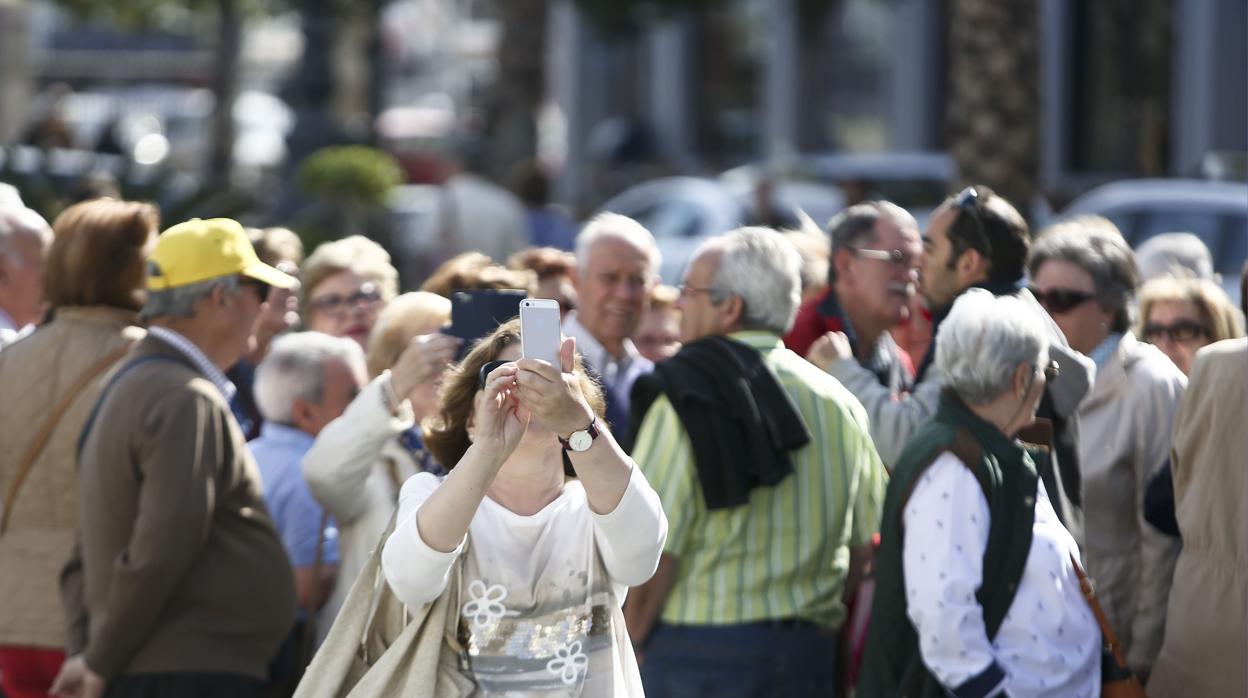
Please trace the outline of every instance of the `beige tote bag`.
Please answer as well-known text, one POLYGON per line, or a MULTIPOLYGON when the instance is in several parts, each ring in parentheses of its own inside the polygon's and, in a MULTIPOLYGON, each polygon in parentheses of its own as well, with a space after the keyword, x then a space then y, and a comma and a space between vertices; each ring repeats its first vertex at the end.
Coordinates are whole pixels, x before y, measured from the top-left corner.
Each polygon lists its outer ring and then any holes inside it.
POLYGON ((457 639, 463 555, 456 560, 447 588, 437 599, 417 609, 409 609, 393 594, 382 574, 380 562, 382 546, 396 525, 393 515, 384 534, 348 594, 338 616, 296 690, 293 698, 375 698, 399 696, 406 698, 461 698, 472 693, 476 686, 460 667, 463 650, 457 639))

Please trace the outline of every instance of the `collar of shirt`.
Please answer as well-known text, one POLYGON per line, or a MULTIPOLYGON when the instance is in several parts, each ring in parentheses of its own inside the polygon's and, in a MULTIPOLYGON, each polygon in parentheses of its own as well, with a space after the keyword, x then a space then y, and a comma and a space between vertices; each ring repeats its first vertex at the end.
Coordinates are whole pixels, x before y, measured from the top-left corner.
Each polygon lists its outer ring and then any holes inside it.
POLYGON ((728 335, 729 338, 745 344, 758 351, 765 352, 783 347, 783 342, 780 336, 772 332, 760 330, 741 330, 728 335))
POLYGON ((232 400, 237 391, 235 386, 215 364, 192 342, 177 332, 167 328, 158 326, 154 326, 149 329, 149 334, 171 345, 185 355, 218 389, 227 401, 232 400))
POLYGON ((310 434, 293 426, 267 421, 262 424, 259 439, 263 439, 275 445, 293 450, 305 451, 310 449, 316 438, 310 434))
POLYGON ((565 318, 562 329, 564 334, 576 339, 577 349, 591 366, 600 375, 604 382, 614 383, 616 376, 625 374, 632 363, 641 357, 632 340, 626 338, 623 343, 623 356, 617 359, 608 352, 579 321, 576 311, 570 311, 565 318))
POLYGON ((18 327, 12 317, 4 310, 0 307, 0 329, 6 330, 19 331, 23 329, 18 327))
POLYGON ((1110 333, 1101 343, 1090 352, 1088 356, 1093 360, 1098 370, 1102 369, 1115 352, 1123 336, 1123 333, 1110 333))

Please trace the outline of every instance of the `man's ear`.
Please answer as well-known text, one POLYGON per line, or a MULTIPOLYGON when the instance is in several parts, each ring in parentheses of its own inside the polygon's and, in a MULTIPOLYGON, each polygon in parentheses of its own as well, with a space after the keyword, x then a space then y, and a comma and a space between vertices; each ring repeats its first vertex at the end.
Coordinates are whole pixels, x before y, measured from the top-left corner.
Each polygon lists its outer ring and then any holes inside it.
POLYGON ((981 252, 973 248, 967 248, 960 255, 955 266, 959 278, 965 287, 988 278, 990 269, 990 262, 981 252))
POLYGON ((303 431, 310 432, 309 426, 315 421, 313 406, 307 401, 301 398, 296 398, 292 403, 291 411, 292 425, 293 426, 303 431))
POLYGON ((854 252, 848 248, 841 248, 835 252, 831 261, 836 272, 838 279, 843 278, 850 274, 850 263, 854 258, 854 252))
POLYGON ((723 301, 723 313, 721 317, 725 328, 735 328, 740 326, 743 319, 744 311, 744 301, 740 296, 733 294, 723 301))

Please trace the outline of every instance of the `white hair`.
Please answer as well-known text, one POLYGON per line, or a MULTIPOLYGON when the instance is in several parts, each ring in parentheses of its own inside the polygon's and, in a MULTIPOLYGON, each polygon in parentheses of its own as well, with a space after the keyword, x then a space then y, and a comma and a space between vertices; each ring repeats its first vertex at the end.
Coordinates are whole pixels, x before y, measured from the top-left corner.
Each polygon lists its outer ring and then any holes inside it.
POLYGON ((1142 243, 1136 250, 1136 258, 1141 280, 1145 281, 1164 275, 1182 276, 1186 275, 1217 282, 1211 252, 1200 238, 1190 232, 1175 232, 1157 235, 1142 243))
POLYGON ((620 214, 612 213, 601 213, 588 222, 577 236, 575 243, 575 252, 578 262, 578 268, 582 273, 586 270, 590 253, 595 243, 604 238, 612 238, 629 243, 647 255, 649 262, 649 272, 651 276, 658 275, 661 263, 661 255, 656 241, 652 234, 636 220, 620 214))
POLYGON ((237 294, 240 289, 240 282, 237 276, 223 276, 168 289, 147 291, 147 298, 140 314, 141 319, 149 322, 154 319, 165 318, 175 318, 186 319, 194 317, 196 306, 200 300, 211 294, 216 287, 223 287, 230 296, 237 294))
POLYGON ((299 399, 318 405, 323 400, 327 365, 335 361, 342 361, 353 374, 362 377, 365 373, 365 361, 363 352, 358 343, 349 338, 341 338, 314 331, 285 334, 274 341, 269 353, 257 368, 254 386, 255 399, 260 412, 265 420, 288 425, 292 424, 294 402, 299 399))
POLYGON ((24 267, 33 262, 23 256, 17 241, 23 237, 36 239, 46 248, 52 241, 52 229, 44 218, 37 212, 21 204, 20 199, 15 204, 9 200, 0 204, 0 254, 16 266, 24 267))
POLYGON ((1019 365, 1026 364, 1042 369, 1048 357, 1049 340, 1042 322, 1023 300, 1009 296, 997 297, 983 289, 969 289, 956 300, 937 332, 935 363, 944 375, 945 384, 971 405, 989 402, 1009 390, 1014 373, 1019 365))
POLYGON ((733 295, 740 297, 744 306, 741 321, 742 329, 765 330, 783 334, 791 328, 801 299, 801 257, 794 245, 782 233, 763 227, 740 228, 703 243, 698 252, 708 249, 719 249, 722 255, 711 283, 712 299, 716 304, 733 295))

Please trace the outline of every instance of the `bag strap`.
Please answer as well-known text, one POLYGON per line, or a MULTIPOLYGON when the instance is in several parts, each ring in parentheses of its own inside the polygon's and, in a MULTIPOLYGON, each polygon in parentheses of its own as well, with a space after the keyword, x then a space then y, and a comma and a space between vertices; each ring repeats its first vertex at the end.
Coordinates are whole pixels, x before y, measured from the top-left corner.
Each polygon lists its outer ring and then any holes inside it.
POLYGON ((63 415, 90 382, 117 362, 131 349, 133 342, 127 342, 124 346, 120 347, 90 366, 78 379, 62 397, 36 434, 23 456, 14 478, 5 497, 0 515, 0 537, 6 532, 12 510, 22 486, 29 475, 63 415))
POLYGON ((137 366, 154 361, 169 361, 182 364, 198 372, 188 359, 168 354, 146 354, 132 359, 113 374, 108 383, 101 392, 86 421, 79 437, 76 449, 77 460, 81 462, 81 455, 86 442, 108 394, 124 375, 137 366))
POLYGON ((1105 649, 1111 653, 1120 670, 1128 670, 1128 665, 1122 651, 1122 647, 1105 614, 1095 594, 1094 585, 1085 572, 1073 554, 1071 552, 1070 559, 1080 584, 1081 591, 1099 625, 1103 638, 1105 649))

